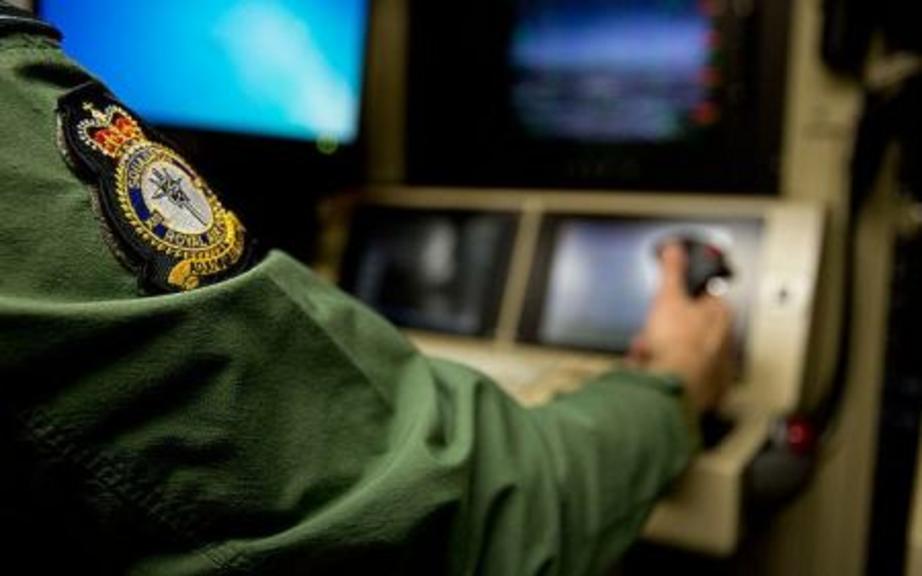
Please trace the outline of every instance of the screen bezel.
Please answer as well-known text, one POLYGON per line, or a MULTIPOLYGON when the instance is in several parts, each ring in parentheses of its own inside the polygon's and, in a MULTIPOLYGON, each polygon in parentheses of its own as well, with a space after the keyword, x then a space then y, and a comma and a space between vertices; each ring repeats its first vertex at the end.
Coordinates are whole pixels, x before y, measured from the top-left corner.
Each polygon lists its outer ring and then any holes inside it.
MULTIPOLYGON (((473 332, 458 330, 439 330, 444 333, 467 337, 488 338, 495 336, 499 322, 519 224, 519 215, 512 211, 493 211, 487 212, 471 209, 416 209, 392 206, 364 205, 357 209, 352 218, 351 231, 340 267, 339 287, 357 297, 355 290, 360 272, 360 267, 365 249, 373 239, 370 233, 372 228, 368 223, 390 216, 399 215, 414 217, 433 218, 445 217, 452 218, 488 215, 499 220, 503 229, 499 243, 495 274, 486 293, 486 301, 481 311, 481 329, 473 332)), ((404 328, 430 330, 428 327, 400 322, 392 317, 387 318, 404 328)), ((376 303, 362 300, 368 305, 374 308, 376 303)))
POLYGON ((420 185, 517 186, 654 190, 720 193, 778 193, 779 184, 790 0, 756 0, 752 14, 738 15, 729 10, 719 19, 719 28, 728 45, 725 122, 702 143, 580 143, 527 138, 515 125, 513 111, 494 94, 504 94, 510 81, 504 55, 515 20, 514 0, 473 0, 463 9, 447 9, 422 0, 411 0, 407 172, 410 183, 420 185), (470 30, 477 30, 475 43, 470 30))

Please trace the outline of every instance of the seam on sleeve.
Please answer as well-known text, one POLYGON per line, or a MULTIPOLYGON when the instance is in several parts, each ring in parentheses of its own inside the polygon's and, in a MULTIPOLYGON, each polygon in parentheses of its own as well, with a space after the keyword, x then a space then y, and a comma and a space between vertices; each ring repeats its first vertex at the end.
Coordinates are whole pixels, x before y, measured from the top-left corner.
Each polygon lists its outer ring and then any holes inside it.
POLYGON ((287 299, 300 309, 305 312, 305 318, 315 326, 350 362, 353 367, 358 371, 373 388, 375 388, 375 381, 360 362, 358 362, 351 351, 338 339, 320 324, 310 311, 301 303, 298 295, 294 294, 286 287, 285 283, 278 279, 274 270, 270 269, 266 271, 273 284, 287 299))

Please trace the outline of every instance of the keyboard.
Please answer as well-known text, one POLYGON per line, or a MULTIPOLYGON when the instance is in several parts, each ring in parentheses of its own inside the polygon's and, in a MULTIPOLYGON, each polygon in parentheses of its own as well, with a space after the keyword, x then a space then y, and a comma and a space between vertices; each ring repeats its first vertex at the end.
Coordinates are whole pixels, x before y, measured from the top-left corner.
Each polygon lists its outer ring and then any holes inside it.
POLYGON ((523 347, 501 347, 485 344, 447 341, 422 337, 413 339, 421 350, 428 355, 467 365, 487 375, 509 394, 524 404, 535 405, 549 401, 554 395, 576 389, 585 381, 614 367, 617 360, 612 356, 596 355, 532 349, 523 347))

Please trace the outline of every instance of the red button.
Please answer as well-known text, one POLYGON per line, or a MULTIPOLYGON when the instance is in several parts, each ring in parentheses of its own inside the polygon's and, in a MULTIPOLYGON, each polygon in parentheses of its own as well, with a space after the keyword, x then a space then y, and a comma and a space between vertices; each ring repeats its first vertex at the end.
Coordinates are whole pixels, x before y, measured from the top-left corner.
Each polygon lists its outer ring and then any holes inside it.
POLYGON ((815 433, 811 424, 806 420, 799 418, 793 418, 787 421, 787 441, 789 446, 793 452, 801 455, 810 453, 813 449, 815 444, 815 433))

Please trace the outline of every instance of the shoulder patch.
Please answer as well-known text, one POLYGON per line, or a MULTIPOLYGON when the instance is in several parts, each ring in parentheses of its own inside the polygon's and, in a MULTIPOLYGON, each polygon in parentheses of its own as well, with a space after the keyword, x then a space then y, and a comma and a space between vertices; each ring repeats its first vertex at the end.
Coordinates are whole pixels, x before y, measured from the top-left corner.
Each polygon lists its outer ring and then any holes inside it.
POLYGON ((224 208, 208 185, 182 157, 126 107, 120 103, 99 83, 94 82, 78 88, 62 97, 58 104, 65 154, 82 171, 98 180, 98 204, 122 252, 136 270, 145 289, 157 292, 182 292, 215 283, 237 274, 245 269, 252 250, 245 228, 234 214, 224 208))

